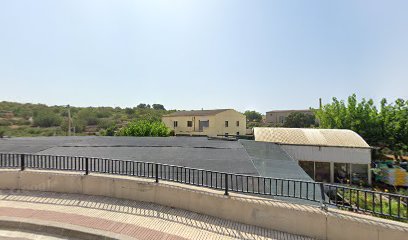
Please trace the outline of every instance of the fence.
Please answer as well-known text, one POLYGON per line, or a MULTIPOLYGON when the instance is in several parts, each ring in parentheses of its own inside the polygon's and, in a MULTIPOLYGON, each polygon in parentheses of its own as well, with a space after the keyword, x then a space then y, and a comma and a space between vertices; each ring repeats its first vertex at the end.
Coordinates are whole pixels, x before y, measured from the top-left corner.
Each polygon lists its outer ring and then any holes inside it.
POLYGON ((20 169, 22 171, 26 169, 54 170, 63 171, 80 171, 86 174, 93 173, 99 173, 152 178, 157 182, 161 180, 169 181, 221 190, 227 195, 231 192, 235 192, 254 195, 288 197, 320 203, 324 207, 328 205, 358 212, 362 212, 403 221, 408 221, 408 196, 355 188, 348 186, 328 184, 319 182, 296 180, 228 173, 194 168, 157 163, 76 156, 63 156, 28 154, 0 153, 0 168, 20 169))

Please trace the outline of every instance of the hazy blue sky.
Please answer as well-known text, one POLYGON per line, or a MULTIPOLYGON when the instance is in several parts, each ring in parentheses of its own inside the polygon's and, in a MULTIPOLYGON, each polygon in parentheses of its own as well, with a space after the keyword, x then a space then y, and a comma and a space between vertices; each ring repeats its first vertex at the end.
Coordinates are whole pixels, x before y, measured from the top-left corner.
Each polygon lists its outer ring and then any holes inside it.
POLYGON ((317 106, 319 96, 327 103, 333 96, 344 98, 353 93, 366 98, 408 98, 408 1, 340 0, 256 1, 220 0, 184 1, 170 0, 166 1, 74 0, 38 0, 34 1, 0 0, 0 100, 42 103, 53 105, 69 104, 79 106, 134 106, 141 102, 148 103, 161 103, 171 109, 234 108, 238 110, 253 109, 263 112, 274 109, 293 109, 317 106))

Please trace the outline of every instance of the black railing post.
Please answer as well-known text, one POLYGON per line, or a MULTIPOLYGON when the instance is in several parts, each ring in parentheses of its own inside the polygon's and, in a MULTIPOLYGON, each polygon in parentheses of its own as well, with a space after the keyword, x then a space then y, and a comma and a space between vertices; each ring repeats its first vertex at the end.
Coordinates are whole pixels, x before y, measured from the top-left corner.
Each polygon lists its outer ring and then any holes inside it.
POLYGON ((24 171, 25 169, 25 154, 21 154, 20 157, 20 165, 21 169, 19 170, 24 171))
POLYGON ((157 163, 155 163, 155 182, 158 183, 159 181, 159 171, 158 170, 159 168, 157 163))
POLYGON ((327 210, 326 202, 325 197, 324 185, 323 183, 319 183, 321 195, 321 199, 320 204, 321 202, 321 207, 323 210, 327 210))
POLYGON ((228 190, 228 174, 226 173, 224 174, 225 178, 225 191, 224 195, 229 195, 228 190))
POLYGON ((89 158, 87 158, 89 157, 85 158, 85 175, 89 175, 89 158))

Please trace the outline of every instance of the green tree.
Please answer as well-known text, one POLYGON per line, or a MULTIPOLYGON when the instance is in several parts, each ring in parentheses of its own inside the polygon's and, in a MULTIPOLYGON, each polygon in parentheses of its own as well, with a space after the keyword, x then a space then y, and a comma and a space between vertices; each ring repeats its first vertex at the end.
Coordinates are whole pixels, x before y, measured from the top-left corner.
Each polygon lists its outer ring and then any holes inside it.
POLYGON ((390 149, 393 153, 396 159, 401 158, 401 155, 408 151, 408 101, 401 99, 397 99, 394 103, 388 104, 386 99, 382 99, 379 111, 372 100, 363 99, 359 102, 355 94, 348 98, 347 103, 333 98, 333 102, 325 105, 321 109, 315 110, 316 116, 319 120, 321 128, 351 129, 361 135, 370 145, 379 147, 382 149, 390 149))
POLYGON ((260 122, 262 119, 262 114, 258 112, 254 111, 250 111, 248 110, 244 112, 244 114, 249 122, 260 122))
POLYGON ((150 108, 150 105, 144 104, 145 103, 142 103, 138 104, 136 108, 143 109, 150 108))
POLYGON ((130 108, 125 108, 125 113, 129 115, 131 115, 135 112, 134 109, 130 108))
POLYGON ((164 106, 161 104, 153 104, 152 107, 153 109, 158 110, 166 110, 164 106))
POLYGON ((402 155, 408 152, 408 101, 404 101, 403 99, 398 99, 392 104, 387 104, 386 98, 381 101, 381 106, 379 114, 379 128, 381 131, 381 137, 379 140, 379 145, 382 147, 386 147, 392 150, 394 155, 395 159, 402 159, 402 155))
POLYGON ((312 127, 316 124, 315 117, 313 114, 307 114, 299 112, 294 112, 290 114, 289 114, 283 126, 285 127, 292 128, 307 128, 312 127))
POLYGON ((138 120, 140 121, 135 121, 120 129, 116 134, 118 136, 136 136, 140 137, 145 136, 166 137, 170 135, 170 129, 166 127, 164 123, 162 122, 156 121, 138 120))

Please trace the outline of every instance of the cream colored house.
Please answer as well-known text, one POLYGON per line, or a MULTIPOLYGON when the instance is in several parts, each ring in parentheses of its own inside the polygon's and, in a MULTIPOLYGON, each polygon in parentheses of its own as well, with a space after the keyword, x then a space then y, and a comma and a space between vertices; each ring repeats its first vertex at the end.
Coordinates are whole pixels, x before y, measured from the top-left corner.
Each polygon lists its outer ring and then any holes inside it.
POLYGON ((216 110, 204 110, 182 111, 175 112, 167 115, 164 115, 162 119, 166 126, 173 130, 176 135, 201 135, 214 137, 218 135, 246 135, 246 116, 232 109, 218 109, 216 110))

